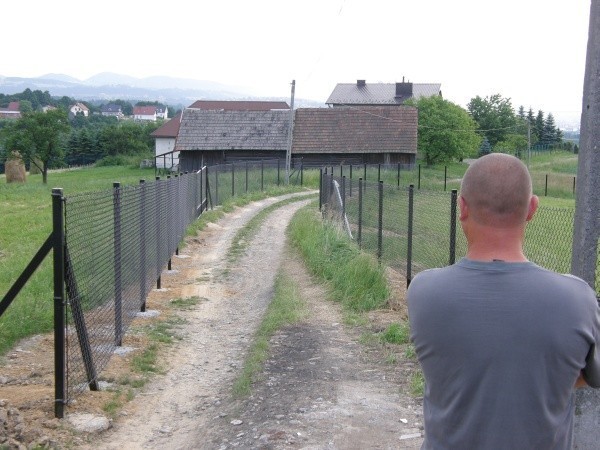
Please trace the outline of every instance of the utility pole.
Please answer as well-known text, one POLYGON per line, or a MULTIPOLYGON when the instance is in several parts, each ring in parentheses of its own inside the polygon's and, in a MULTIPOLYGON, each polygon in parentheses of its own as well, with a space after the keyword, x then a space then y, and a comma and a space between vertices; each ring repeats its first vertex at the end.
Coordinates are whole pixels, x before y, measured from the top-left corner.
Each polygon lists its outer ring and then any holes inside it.
MULTIPOLYGON (((596 276, 595 272, 597 263, 598 241, 600 234, 600 81, 598 75, 600 71, 600 0, 591 0, 585 73, 583 90, 580 143, 578 159, 576 202, 571 269, 572 274, 580 277, 594 288, 596 276)), ((576 408, 581 412, 575 415, 574 430, 574 448, 597 448, 600 437, 600 392, 587 388, 576 391, 576 408)))
POLYGON ((594 288, 597 256, 598 239, 600 235, 600 85, 600 79, 597 74, 600 73, 600 0, 592 0, 591 4, 588 42, 583 94, 580 141, 580 149, 578 157, 576 204, 573 245, 571 272, 584 280, 594 288))
POLYGON ((291 87, 290 117, 289 121, 288 134, 288 145, 286 153, 286 185, 289 185, 290 174, 291 160, 291 155, 293 139, 294 108, 295 84, 295 80, 292 80, 291 87))

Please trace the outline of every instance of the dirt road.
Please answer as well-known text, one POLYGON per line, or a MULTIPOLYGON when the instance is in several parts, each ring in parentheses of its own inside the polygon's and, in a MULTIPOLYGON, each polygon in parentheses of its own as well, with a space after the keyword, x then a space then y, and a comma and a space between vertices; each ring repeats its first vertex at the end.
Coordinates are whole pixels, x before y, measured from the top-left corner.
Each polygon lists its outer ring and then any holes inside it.
MULTIPOLYGON (((344 326, 339 306, 327 300, 324 287, 312 279, 299 259, 285 246, 285 230, 292 216, 306 201, 289 204, 271 213, 248 246, 245 254, 231 265, 224 257, 235 233, 260 210, 279 199, 268 199, 237 210, 201 232, 198 237, 189 239, 185 248, 173 262, 173 271, 162 276, 166 291, 151 293, 147 308, 160 311, 165 302, 175 298, 202 297, 202 301, 190 309, 178 312, 185 321, 177 331, 182 340, 170 348, 165 364, 166 374, 158 376, 121 409, 106 432, 69 438, 69 447, 85 449, 277 449, 290 448, 313 449, 376 449, 419 448, 422 441, 422 406, 408 394, 407 373, 414 369, 414 361, 399 358, 391 365, 380 347, 360 343, 361 329, 344 326), (232 394, 232 385, 241 368, 255 331, 273 294, 274 276, 280 267, 293 277, 300 287, 309 312, 303 321, 280 330, 271 341, 271 353, 260 381, 255 384, 250 398, 236 399, 232 394)), ((88 393, 68 410, 68 415, 80 413, 92 404, 93 393, 88 393)), ((393 312, 383 312, 384 322, 398 319, 393 312)), ((113 366, 128 362, 117 358, 113 366)), ((56 431, 62 426, 43 425, 56 431)))

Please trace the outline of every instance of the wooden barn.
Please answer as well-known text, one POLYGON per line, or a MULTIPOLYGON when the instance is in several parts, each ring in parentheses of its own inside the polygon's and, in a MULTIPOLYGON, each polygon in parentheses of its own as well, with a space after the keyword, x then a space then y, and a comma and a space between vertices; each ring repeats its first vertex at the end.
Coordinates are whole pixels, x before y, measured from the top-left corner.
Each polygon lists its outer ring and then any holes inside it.
POLYGON ((331 108, 299 108, 295 113, 293 134, 292 157, 297 158, 301 157, 305 166, 318 166, 344 164, 415 164, 417 149, 418 110, 413 106, 373 106, 341 107, 331 108))
POLYGON ((183 113, 174 150, 179 152, 180 172, 196 170, 205 165, 221 164, 231 162, 264 159, 285 159, 286 151, 289 144, 288 140, 290 113, 289 109, 263 110, 226 110, 200 109, 186 108, 183 113))

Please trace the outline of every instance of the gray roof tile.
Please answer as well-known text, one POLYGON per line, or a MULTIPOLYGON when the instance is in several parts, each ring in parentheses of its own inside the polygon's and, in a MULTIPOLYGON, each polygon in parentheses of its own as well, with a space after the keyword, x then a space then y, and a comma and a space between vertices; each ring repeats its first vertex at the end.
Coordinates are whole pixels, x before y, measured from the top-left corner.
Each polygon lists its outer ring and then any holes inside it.
POLYGON ((290 112, 281 110, 267 111, 233 111, 215 110, 185 109, 183 114, 175 147, 175 151, 200 150, 285 150, 288 145, 288 131, 290 112))
MULTIPOLYGON (((411 96, 396 97, 396 83, 367 83, 363 86, 358 86, 357 83, 341 83, 336 86, 326 102, 327 104, 352 105, 400 105, 411 96)), ((413 93, 412 97, 417 99, 423 96, 441 95, 441 84, 413 83, 413 93)))

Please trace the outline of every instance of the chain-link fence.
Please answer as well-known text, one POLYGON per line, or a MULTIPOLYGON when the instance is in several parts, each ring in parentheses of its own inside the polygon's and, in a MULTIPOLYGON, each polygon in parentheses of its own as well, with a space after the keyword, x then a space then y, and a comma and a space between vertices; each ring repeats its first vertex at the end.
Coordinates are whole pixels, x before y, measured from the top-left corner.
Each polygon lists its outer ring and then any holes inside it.
MULTIPOLYGON (((64 198, 65 246, 65 278, 67 297, 66 325, 67 398, 71 397, 88 388, 97 389, 98 375, 108 362, 117 347, 121 345, 124 333, 138 313, 145 310, 145 299, 155 283, 159 288, 161 274, 165 267, 170 268, 170 260, 184 236, 187 226, 209 206, 221 204, 234 196, 258 191, 286 183, 285 167, 277 160, 236 163, 206 167, 197 172, 176 175, 137 185, 123 187, 115 183, 112 190, 72 195, 64 198)), ((290 184, 302 184, 303 171, 301 167, 290 173, 290 184)))
MULTIPOLYGON (((457 190, 447 192, 426 190, 374 182, 346 178, 323 173, 321 184, 321 202, 323 214, 337 222, 360 247, 378 256, 382 263, 405 273, 408 285, 415 274, 425 269, 449 265, 466 254, 466 240, 458 225, 457 190)), ((562 273, 569 273, 571 266, 571 254, 574 220, 574 208, 552 208, 540 206, 534 218, 526 227, 525 252, 530 260, 546 268, 562 273)), ((600 294, 600 282, 596 278, 596 291, 600 294)), ((600 259, 599 255, 597 273, 600 273, 600 259)))
POLYGON ((67 341, 68 397, 97 383, 97 375, 108 362, 116 347, 121 345, 123 335, 136 314, 145 310, 145 299, 152 288, 160 279, 161 274, 183 237, 187 226, 206 208, 206 169, 198 172, 134 186, 121 187, 117 182, 111 191, 79 194, 65 198, 65 240, 67 268, 66 277, 68 306, 67 313, 67 341))

